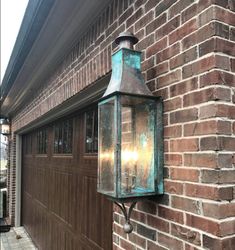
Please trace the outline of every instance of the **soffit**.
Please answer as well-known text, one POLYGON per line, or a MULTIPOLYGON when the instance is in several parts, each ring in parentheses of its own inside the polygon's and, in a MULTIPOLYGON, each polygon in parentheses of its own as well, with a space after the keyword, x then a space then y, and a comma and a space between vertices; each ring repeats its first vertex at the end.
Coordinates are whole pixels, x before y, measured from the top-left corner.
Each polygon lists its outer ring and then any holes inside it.
POLYGON ((62 60, 64 56, 68 53, 79 38, 84 33, 86 29, 94 20, 94 19, 111 0, 91 0, 87 1, 81 0, 56 0, 40 32, 24 62, 21 66, 20 70, 13 84, 1 106, 1 113, 8 116, 13 116, 14 114, 31 94, 37 90, 39 85, 62 60))

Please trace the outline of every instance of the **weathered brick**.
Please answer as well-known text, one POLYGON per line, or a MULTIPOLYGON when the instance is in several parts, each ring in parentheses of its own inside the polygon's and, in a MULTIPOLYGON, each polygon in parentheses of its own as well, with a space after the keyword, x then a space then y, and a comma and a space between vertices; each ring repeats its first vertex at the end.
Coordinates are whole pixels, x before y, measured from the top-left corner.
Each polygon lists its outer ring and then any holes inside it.
POLYGON ((171 194, 176 194, 180 195, 181 194, 182 196, 183 192, 183 184, 178 182, 172 181, 166 179, 165 178, 164 183, 165 192, 167 192, 171 194))
POLYGON ((178 13, 179 13, 187 7, 194 2, 196 1, 194 0, 181 0, 179 1, 175 4, 170 7, 169 10, 169 18, 175 17, 174 16, 178 13))
POLYGON ((157 29, 162 25, 165 23, 166 23, 167 19, 166 13, 165 13, 160 16, 156 18, 146 26, 146 34, 150 34, 151 33, 157 29))
POLYGON ((212 220, 210 220, 206 218, 200 217, 190 214, 186 214, 186 225, 192 227, 196 228, 211 234, 218 236, 220 235, 220 227, 219 223, 212 220))
POLYGON ((170 171, 170 175, 171 179, 176 180, 188 181, 193 182, 198 182, 199 180, 199 171, 194 169, 178 168, 171 168, 170 171))
POLYGON ((235 207, 235 203, 230 202, 222 203, 215 203, 203 202, 202 205, 203 210, 203 214, 208 217, 211 217, 217 219, 225 219, 229 217, 233 217, 234 215, 235 207))
POLYGON ((171 140, 170 143, 170 151, 173 152, 181 152, 194 151, 198 151, 199 146, 198 139, 190 138, 192 139, 179 139, 171 140))
MULTIPOLYGON (((146 56, 147 58, 151 56, 156 54, 156 53, 165 48, 166 48, 167 44, 167 37, 164 37, 164 38, 159 41, 158 41, 149 47, 148 48, 146 52, 146 56)), ((153 34, 149 35, 153 38, 151 39, 154 40, 153 34)), ((152 40, 151 45, 153 42, 152 40)))
POLYGON ((234 236, 224 239, 212 237, 207 235, 203 235, 203 247, 207 249, 219 250, 224 249, 233 249, 233 247, 235 243, 235 238, 234 236))
MULTIPOLYGON (((154 13, 155 12, 151 11, 146 14, 140 19, 135 23, 135 32, 138 32, 140 29, 145 28, 146 25, 150 23, 153 19, 154 15, 154 13)), ((149 31, 148 35, 150 33, 149 31)))
POLYGON ((165 220, 162 220, 164 219, 166 218, 164 216, 163 218, 163 219, 160 218, 161 217, 156 217, 149 215, 147 217, 147 224, 151 227, 156 228, 161 231, 166 232, 170 233, 169 232, 169 225, 170 223, 165 220))
POLYGON ((191 121, 197 120, 198 116, 198 112, 197 108, 193 108, 189 109, 185 109, 173 112, 170 115, 170 122, 171 124, 180 123, 191 121))
POLYGON ((184 165, 187 166, 200 167, 213 168, 217 168, 218 166, 218 161, 217 156, 216 154, 208 153, 196 153, 190 154, 186 153, 188 154, 184 154, 184 165))
POLYGON ((164 247, 157 244, 156 242, 148 241, 147 244, 147 249, 150 250, 166 250, 168 249, 164 247))
POLYGON ((156 241, 156 230, 151 229, 144 226, 140 224, 137 224, 137 233, 149 239, 154 241, 155 239, 156 241))
POLYGON ((184 125, 184 134, 185 136, 200 135, 219 134, 231 134, 231 122, 227 121, 219 120, 209 120, 211 121, 206 121, 198 123, 192 123, 184 125))
POLYGON ((206 183, 226 184, 231 184, 235 183, 235 178, 234 180, 235 174, 235 170, 231 170, 227 169, 229 170, 202 170, 201 173, 201 182, 206 183))
POLYGON ((180 16, 176 16, 176 17, 172 19, 172 20, 160 27, 160 28, 156 30, 155 35, 156 39, 158 40, 167 35, 178 27, 179 27, 180 23, 180 16))
POLYGON ((214 68, 218 68, 226 70, 229 70, 230 66, 229 58, 224 56, 216 55, 212 55, 205 58, 200 59, 200 60, 188 65, 184 66, 182 70, 182 75, 183 79, 186 78, 187 78, 199 73, 202 73, 209 70, 214 68))
POLYGON ((164 111, 167 112, 169 111, 178 109, 182 107, 182 99, 180 97, 176 97, 176 98, 168 100, 164 102, 164 111))
POLYGON ((185 192, 187 196, 192 197, 202 198, 206 199, 210 199, 219 201, 224 200, 232 200, 233 198, 233 188, 231 187, 223 187, 217 188, 217 187, 194 184, 186 184, 185 187, 185 192))
POLYGON ((198 81, 196 77, 189 79, 184 81, 171 86, 170 87, 170 93, 171 97, 178 96, 176 95, 181 95, 197 88, 197 83, 198 81))
POLYGON ((162 245, 168 248, 169 249, 177 249, 182 250, 183 248, 183 242, 172 237, 168 236, 164 234, 158 233, 158 242, 162 245))
POLYGON ((178 238, 179 238, 187 242, 197 245, 201 245, 201 243, 200 234, 197 232, 182 226, 178 225, 172 223, 171 232, 172 234, 178 238))
POLYGON ((177 29, 169 35, 169 44, 172 44, 179 40, 183 39, 185 37, 190 34, 194 31, 197 30, 197 23, 196 19, 192 19, 192 20, 186 23, 182 26, 177 29))
POLYGON ((179 166, 182 165, 182 155, 178 154, 165 154, 164 163, 167 165, 179 166))
POLYGON ((200 87, 205 87, 203 86, 218 84, 231 86, 235 86, 235 77, 234 75, 227 72, 216 70, 212 70, 214 71, 206 72, 204 75, 200 76, 200 87))
POLYGON ((158 208, 158 216, 159 216, 165 219, 176 222, 182 224, 183 222, 183 213, 178 211, 174 210, 173 209, 160 206, 158 208))
POLYGON ((146 239, 137 235, 138 234, 132 233, 130 234, 129 235, 129 239, 133 244, 137 244, 136 245, 141 247, 144 248, 146 247, 146 239))
POLYGON ((156 57, 157 63, 159 63, 168 59, 172 57, 180 52, 180 44, 178 43, 173 44, 172 46, 168 46, 166 49, 162 50, 161 51, 157 53, 156 57))
POLYGON ((157 80, 157 87, 160 88, 164 87, 173 83, 177 82, 181 80, 181 73, 180 69, 179 69, 162 76, 160 76, 157 80))
POLYGON ((164 130, 164 138, 168 138, 181 137, 182 133, 182 126, 180 125, 173 125, 175 126, 165 127, 164 130))
POLYGON ((170 60, 170 69, 173 69, 183 65, 187 63, 196 59, 197 57, 197 49, 198 48, 194 47, 185 52, 179 55, 178 55, 170 60))

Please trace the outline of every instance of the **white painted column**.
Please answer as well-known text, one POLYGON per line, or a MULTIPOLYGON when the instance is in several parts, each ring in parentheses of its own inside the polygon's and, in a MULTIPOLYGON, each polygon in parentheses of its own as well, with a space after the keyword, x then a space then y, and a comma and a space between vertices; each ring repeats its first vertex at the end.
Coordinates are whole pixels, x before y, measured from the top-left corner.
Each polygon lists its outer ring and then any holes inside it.
POLYGON ((15 225, 16 227, 21 225, 21 179, 22 161, 22 136, 20 135, 16 135, 16 191, 15 216, 15 225))

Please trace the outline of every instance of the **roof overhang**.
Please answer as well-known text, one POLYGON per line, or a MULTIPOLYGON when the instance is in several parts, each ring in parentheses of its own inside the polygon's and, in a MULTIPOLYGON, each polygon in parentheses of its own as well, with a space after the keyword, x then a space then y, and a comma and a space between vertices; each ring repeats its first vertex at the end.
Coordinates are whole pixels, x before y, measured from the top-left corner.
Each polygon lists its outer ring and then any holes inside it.
POLYGON ((38 88, 68 53, 78 40, 84 33, 89 25, 93 22, 95 17, 99 15, 102 10, 111 0, 91 0, 87 1, 81 0, 40 0, 38 1, 29 1, 29 3, 13 50, 1 87, 1 115, 8 116, 13 116, 24 103, 38 88))

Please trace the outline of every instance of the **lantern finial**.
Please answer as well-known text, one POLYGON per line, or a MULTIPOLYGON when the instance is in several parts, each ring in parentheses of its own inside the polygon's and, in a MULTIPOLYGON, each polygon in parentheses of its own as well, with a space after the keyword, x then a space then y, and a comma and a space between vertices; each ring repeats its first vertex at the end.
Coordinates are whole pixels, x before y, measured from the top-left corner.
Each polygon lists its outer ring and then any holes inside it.
POLYGON ((133 49, 133 45, 137 43, 138 42, 138 38, 134 36, 131 32, 123 32, 121 33, 120 33, 118 37, 115 39, 115 43, 119 45, 119 48, 124 48, 133 49))

